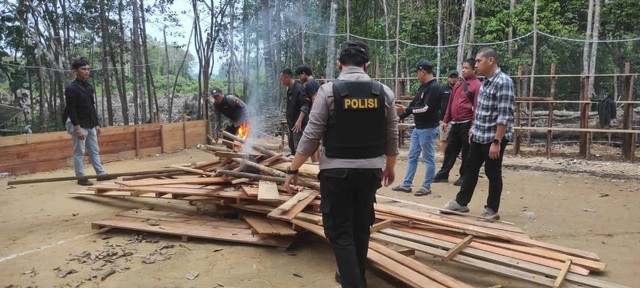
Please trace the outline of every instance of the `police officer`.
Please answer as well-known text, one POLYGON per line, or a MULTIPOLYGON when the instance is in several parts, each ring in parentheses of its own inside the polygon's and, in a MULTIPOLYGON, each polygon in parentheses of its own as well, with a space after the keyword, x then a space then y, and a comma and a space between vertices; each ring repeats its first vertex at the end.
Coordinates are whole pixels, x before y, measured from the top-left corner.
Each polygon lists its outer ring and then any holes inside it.
POLYGON ((329 239, 336 258, 339 273, 335 278, 345 287, 366 287, 365 272, 370 229, 375 217, 373 206, 376 191, 382 185, 389 186, 395 178, 394 166, 398 152, 397 143, 398 139, 397 116, 395 109, 394 94, 390 88, 370 78, 366 73, 369 66, 369 48, 364 42, 350 40, 341 44, 338 64, 341 72, 336 81, 322 85, 318 92, 311 112, 309 121, 287 173, 285 185, 291 194, 291 185, 296 183, 298 170, 319 145, 321 138, 323 146, 321 151, 318 177, 320 181, 321 207, 325 235, 329 239))
POLYGON ((214 112, 216 117, 216 126, 214 130, 214 141, 217 142, 220 134, 222 123, 221 115, 226 116, 232 122, 224 130, 234 135, 236 135, 240 126, 248 122, 247 107, 243 101, 232 95, 225 95, 221 89, 217 87, 215 87, 210 90, 210 94, 214 100, 213 103, 214 112))

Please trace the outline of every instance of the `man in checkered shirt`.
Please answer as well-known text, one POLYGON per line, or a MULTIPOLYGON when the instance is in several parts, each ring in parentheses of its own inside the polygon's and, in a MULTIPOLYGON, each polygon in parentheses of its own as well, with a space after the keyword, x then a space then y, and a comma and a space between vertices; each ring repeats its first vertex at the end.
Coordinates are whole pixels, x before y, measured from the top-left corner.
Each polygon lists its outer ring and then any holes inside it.
POLYGON ((479 171, 484 163, 485 173, 489 181, 488 196, 484 211, 479 219, 491 221, 501 219, 498 213, 503 186, 501 169, 504 151, 507 143, 513 141, 513 130, 515 91, 513 82, 509 76, 498 67, 498 56, 495 50, 491 48, 483 48, 476 54, 476 69, 486 77, 480 89, 478 102, 473 123, 469 133, 469 139, 470 145, 465 177, 462 185, 455 199, 447 204, 444 209, 465 213, 470 211, 467 205, 471 200, 478 180, 479 171))

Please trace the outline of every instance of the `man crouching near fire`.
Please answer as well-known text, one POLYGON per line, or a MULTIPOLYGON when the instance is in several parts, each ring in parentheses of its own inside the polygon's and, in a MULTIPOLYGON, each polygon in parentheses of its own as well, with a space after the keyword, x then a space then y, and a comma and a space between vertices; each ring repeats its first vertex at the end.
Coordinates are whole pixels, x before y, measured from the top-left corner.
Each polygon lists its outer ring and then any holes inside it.
POLYGON ((225 129, 225 131, 234 135, 237 135, 240 128, 243 127, 244 133, 248 133, 248 120, 247 105, 241 100, 235 96, 231 95, 225 95, 220 88, 215 87, 210 90, 210 94, 213 99, 213 106, 216 119, 216 123, 213 137, 215 142, 217 142, 220 135, 222 123, 221 115, 226 116, 231 122, 225 129))

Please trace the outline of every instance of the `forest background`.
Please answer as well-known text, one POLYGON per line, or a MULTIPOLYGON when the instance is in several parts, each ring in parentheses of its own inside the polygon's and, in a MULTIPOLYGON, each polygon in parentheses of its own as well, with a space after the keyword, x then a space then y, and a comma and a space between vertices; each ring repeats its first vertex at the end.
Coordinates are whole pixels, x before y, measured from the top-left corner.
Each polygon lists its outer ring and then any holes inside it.
MULTIPOLYGON (((623 92, 625 65, 629 64, 631 75, 640 69, 640 7, 635 0, 378 0, 372 1, 302 0, 157 0, 153 2, 141 0, 0 0, 0 95, 0 103, 22 108, 22 114, 0 127, 20 131, 27 126, 34 132, 63 130, 60 114, 64 107, 64 86, 74 78, 69 63, 79 56, 87 57, 93 66, 91 80, 96 88, 99 116, 103 126, 182 121, 183 113, 194 119, 209 118, 209 103, 205 100, 210 86, 218 86, 248 102, 261 115, 280 114, 286 89, 277 78, 281 69, 302 64, 310 65, 316 78, 332 79, 338 75, 335 59, 339 43, 348 39, 362 40, 370 45, 373 60, 369 73, 394 89, 397 95, 410 94, 417 84, 409 70, 421 58, 430 59, 436 66, 436 75, 443 84, 448 70, 460 68, 463 59, 471 57, 483 46, 492 46, 498 51, 502 68, 522 85, 519 96, 546 96, 550 88, 550 70, 554 62, 559 79, 555 86, 556 100, 579 100, 581 96, 581 76, 590 75, 589 94, 592 100, 605 97, 619 99, 623 92), (175 2, 181 1, 183 9, 173 9, 175 2), (405 85, 399 85, 400 78, 406 80, 405 85)), ((557 109, 578 109, 577 103, 558 104, 557 109)), ((633 100, 639 99, 636 80, 633 100)))

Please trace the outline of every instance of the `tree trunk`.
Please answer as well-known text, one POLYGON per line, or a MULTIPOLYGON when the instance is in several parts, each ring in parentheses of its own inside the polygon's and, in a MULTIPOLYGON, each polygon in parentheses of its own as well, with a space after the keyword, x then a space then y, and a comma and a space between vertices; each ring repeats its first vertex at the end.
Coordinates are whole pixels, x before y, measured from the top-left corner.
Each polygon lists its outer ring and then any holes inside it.
MULTIPOLYGON (((121 80, 119 81, 121 84, 120 100, 121 102, 121 111, 123 119, 124 125, 130 125, 129 112, 128 101, 126 91, 126 81, 125 60, 124 62, 125 52, 126 34, 125 34, 123 18, 122 16, 124 8, 123 0, 120 0, 118 4, 118 14, 120 37, 119 53, 120 69, 122 73, 120 74, 121 80)), ((112 62, 116 62, 113 59, 112 62)), ((137 110, 136 112, 136 118, 137 116, 137 110)))
MULTIPOLYGON (((136 51, 135 38, 131 40, 131 49, 132 53, 130 55, 131 59, 132 71, 132 84, 134 108, 134 124, 140 124, 140 107, 139 97, 144 97, 143 95, 139 95, 138 81, 139 79, 137 65, 138 67, 138 59, 136 51)), ((144 110, 144 105, 142 105, 142 110, 144 110)), ((135 20, 135 15, 134 18, 135 20)), ((134 33, 136 32, 131 32, 134 33)))
POLYGON ((440 78, 441 63, 442 47, 442 38, 443 40, 442 33, 442 12, 443 14, 442 4, 443 0, 438 0, 438 6, 437 27, 437 46, 438 46, 437 50, 436 79, 440 78))
POLYGON ((168 112, 168 122, 171 123, 173 119, 172 120, 173 104, 173 97, 174 97, 177 86, 178 79, 182 69, 186 61, 187 57, 189 53, 189 49, 191 42, 192 37, 196 28, 195 19, 190 33, 190 34, 189 38, 187 42, 187 47, 186 47, 184 56, 178 69, 175 76, 173 88, 173 91, 169 92, 168 90, 169 97, 168 112))
MULTIPOLYGON (((532 59, 531 69, 530 88, 530 92, 528 96, 533 97, 534 94, 535 70, 537 58, 537 18, 538 4, 538 0, 534 0, 534 10, 533 29, 534 33, 533 36, 532 59)), ((530 109, 532 104, 530 101, 529 105, 530 109)))
MULTIPOLYGON (((163 38, 164 42, 165 58, 166 63, 165 67, 166 71, 166 77, 165 96, 167 105, 169 105, 170 101, 171 90, 170 81, 170 68, 168 48, 168 44, 166 36, 166 24, 163 28, 163 38)), ((169 124, 171 121, 171 112, 170 110, 168 111, 169 115, 169 124)), ((162 122, 162 119, 159 119, 159 122, 162 122)), ((180 74, 176 74, 177 77, 180 74)))
POLYGON ((100 0, 99 3, 100 8, 100 12, 102 44, 101 59, 103 78, 103 90, 106 97, 107 115, 108 123, 109 127, 114 125, 113 118, 113 112, 111 96, 110 71, 109 73, 107 55, 107 51, 111 51, 108 49, 109 37, 109 33, 107 25, 107 20, 105 8, 105 0, 100 0))
POLYGON ((326 79, 334 79, 335 77, 336 53, 335 35, 336 31, 337 12, 338 0, 331 0, 330 6, 329 11, 330 9, 329 27, 328 31, 329 37, 327 48, 326 67, 325 71, 326 79))
MULTIPOLYGON (((585 37, 585 41, 583 49, 583 67, 582 74, 586 76, 590 70, 589 58, 590 52, 590 44, 592 32, 593 16, 593 12, 594 0, 589 0, 588 16, 587 23, 587 29, 585 37)), ((585 96, 588 98, 590 95, 585 96)), ((592 80, 591 77, 588 79, 592 80)))
POLYGON ((142 49, 144 60, 145 73, 146 79, 148 100, 149 112, 149 118, 150 122, 158 122, 157 113, 153 113, 159 111, 152 71, 148 55, 148 48, 146 28, 146 20, 144 8, 144 0, 140 0, 140 7, 143 9, 140 9, 142 34, 141 36, 142 44, 142 49))
POLYGON ((466 41, 466 35, 471 5, 471 0, 465 0, 464 11, 463 16, 461 21, 459 37, 458 44, 457 56, 456 61, 456 69, 461 70, 464 50, 466 41))
MULTIPOLYGON (((600 25, 601 19, 600 15, 601 9, 601 0, 595 0, 595 10, 593 22, 593 30, 592 34, 593 38, 593 42, 591 46, 590 62, 589 67, 589 74, 594 75, 595 73, 597 56, 597 52, 599 36, 600 25)), ((594 87, 595 80, 592 75, 589 82, 589 96, 590 96, 595 94, 594 87)))
POLYGON ((235 57, 234 34, 235 2, 236 1, 232 1, 230 8, 230 17, 229 36, 230 34, 229 41, 229 48, 230 56, 228 68, 228 79, 227 81, 228 85, 227 89, 228 93, 235 94, 235 72, 234 65, 236 57, 235 57))
MULTIPOLYGON (((387 2, 386 0, 382 0, 383 9, 384 13, 385 25, 385 39, 389 39, 390 38, 389 29, 389 23, 390 23, 389 19, 387 2)), ((386 53, 385 57, 389 57, 390 55, 390 45, 389 41, 385 41, 385 49, 386 53)), ((385 72, 383 73, 386 75, 390 68, 388 64, 390 62, 386 61, 383 61, 384 68, 381 70, 385 72)))
POLYGON ((507 50, 508 48, 508 54, 509 58, 512 58, 513 54, 513 45, 512 41, 513 37, 513 31, 514 27, 513 26, 513 22, 514 16, 513 16, 515 9, 515 0, 510 0, 510 8, 509 13, 510 17, 509 24, 508 45, 507 50))
MULTIPOLYGON (((470 6, 471 14, 469 34, 469 35, 468 39, 469 43, 474 43, 475 22, 476 21, 475 4, 475 0, 471 0, 471 8, 470 6)), ((473 45, 469 45, 467 54, 466 58, 470 58, 472 57, 473 49, 473 45)), ((462 65, 463 64, 460 64, 460 70, 462 65)))
POLYGON ((278 73, 274 69, 275 65, 271 39, 273 38, 271 23, 271 12, 269 0, 261 0, 262 8, 263 38, 263 47, 264 45, 263 54, 265 71, 266 83, 266 91, 267 99, 270 99, 271 103, 280 103, 275 83, 275 79, 278 73))
POLYGON ((142 54, 141 49, 141 39, 140 32, 141 28, 140 15, 140 5, 137 0, 133 0, 133 40, 134 76, 134 86, 138 93, 138 99, 140 102, 139 108, 140 108, 140 123, 146 123, 147 119, 148 119, 147 114, 145 94, 144 83, 144 76, 142 68, 143 64, 142 54))

